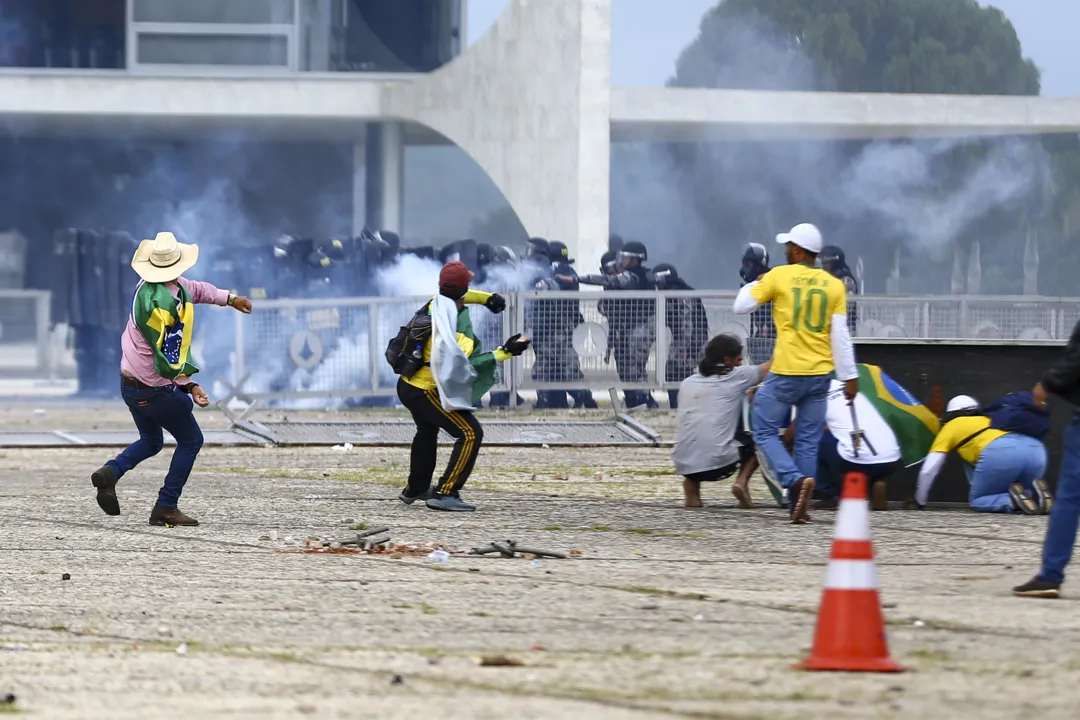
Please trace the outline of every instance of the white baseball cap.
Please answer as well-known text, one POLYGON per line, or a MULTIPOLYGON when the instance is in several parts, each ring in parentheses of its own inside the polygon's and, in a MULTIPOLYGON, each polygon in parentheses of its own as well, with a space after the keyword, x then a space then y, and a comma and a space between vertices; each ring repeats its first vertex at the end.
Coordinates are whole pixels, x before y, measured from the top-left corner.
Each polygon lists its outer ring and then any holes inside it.
POLYGON ((790 232, 778 234, 776 238, 777 242, 781 244, 791 243, 809 252, 815 253, 820 253, 823 245, 822 235, 815 225, 807 223, 802 223, 792 228, 790 232))
POLYGON ((979 407, 979 403, 975 399, 970 396, 964 395, 959 395, 954 397, 947 403, 946 412, 953 412, 963 410, 974 409, 979 407))

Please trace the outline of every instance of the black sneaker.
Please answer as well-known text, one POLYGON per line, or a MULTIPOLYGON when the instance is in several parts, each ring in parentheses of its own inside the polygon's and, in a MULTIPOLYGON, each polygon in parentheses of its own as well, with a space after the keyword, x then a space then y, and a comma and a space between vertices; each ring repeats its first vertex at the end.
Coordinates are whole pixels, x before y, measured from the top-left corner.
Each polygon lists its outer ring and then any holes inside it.
POLYGON ((406 505, 410 505, 419 500, 427 500, 430 496, 430 490, 414 496, 407 493, 407 488, 402 490, 398 497, 399 500, 406 505))
POLYGON ((788 489, 788 496, 790 507, 790 516, 792 524, 801 524, 810 522, 809 510, 809 502, 815 486, 815 482, 813 478, 804 477, 794 482, 788 489))
POLYGON ((1040 478, 1033 481, 1033 491, 1041 514, 1049 515, 1053 507, 1054 499, 1050 490, 1048 482, 1044 479, 1040 478))
POLYGON ((1036 577, 1024 584, 1014 587, 1012 591, 1014 595, 1024 597, 1031 597, 1051 599, 1055 599, 1060 597, 1060 583, 1045 581, 1036 577))
POLYGON ((457 512, 472 512, 476 510, 476 506, 465 502, 458 495, 443 495, 439 493, 432 493, 426 502, 426 506, 430 509, 442 511, 457 512))
POLYGON ((840 502, 840 497, 832 497, 830 498, 823 498, 816 501, 811 504, 811 509, 816 510, 837 510, 840 502))
POLYGON ((1040 509, 1038 503, 1033 499, 1027 495, 1022 485, 1018 483, 1012 483, 1009 488, 1009 494, 1016 510, 1026 515, 1036 515, 1040 514, 1040 509))
POLYGON ((93 473, 91 477, 93 486, 97 489, 96 499, 99 506, 108 516, 119 516, 121 512, 115 490, 117 479, 111 469, 107 466, 103 466, 93 473))

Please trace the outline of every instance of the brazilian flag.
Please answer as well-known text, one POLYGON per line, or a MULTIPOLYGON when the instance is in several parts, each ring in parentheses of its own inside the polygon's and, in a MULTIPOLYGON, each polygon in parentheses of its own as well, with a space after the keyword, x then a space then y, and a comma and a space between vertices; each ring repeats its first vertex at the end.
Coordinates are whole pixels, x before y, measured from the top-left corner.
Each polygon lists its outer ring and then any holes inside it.
POLYGON ((178 296, 174 297, 166 284, 142 282, 137 288, 132 307, 132 316, 140 331, 149 344, 154 354, 155 370, 161 377, 171 380, 181 376, 190 376, 200 371, 189 359, 191 342, 194 332, 194 306, 186 289, 178 283, 178 296))
POLYGON ((912 466, 925 459, 940 428, 940 421, 930 410, 877 366, 865 364, 858 364, 860 394, 867 398, 893 431, 897 438, 901 451, 901 460, 905 466, 912 466))

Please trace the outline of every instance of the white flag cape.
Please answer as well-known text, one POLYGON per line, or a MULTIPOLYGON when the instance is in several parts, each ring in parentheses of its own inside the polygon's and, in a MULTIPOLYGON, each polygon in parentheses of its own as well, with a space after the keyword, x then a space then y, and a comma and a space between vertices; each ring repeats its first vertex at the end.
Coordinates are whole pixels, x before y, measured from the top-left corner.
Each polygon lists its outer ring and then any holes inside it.
POLYGON ((431 372, 437 387, 443 408, 448 411, 463 410, 473 410, 474 406, 472 401, 473 385, 478 375, 465 353, 457 343, 457 327, 458 309, 455 301, 442 295, 436 295, 430 306, 432 326, 431 352, 430 356, 431 372))

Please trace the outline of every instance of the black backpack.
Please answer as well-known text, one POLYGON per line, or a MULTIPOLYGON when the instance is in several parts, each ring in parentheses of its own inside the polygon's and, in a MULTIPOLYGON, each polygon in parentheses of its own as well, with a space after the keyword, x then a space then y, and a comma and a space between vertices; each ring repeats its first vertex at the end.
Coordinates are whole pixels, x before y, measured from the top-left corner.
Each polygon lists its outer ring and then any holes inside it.
POLYGON ((411 378, 421 368, 429 364, 423 361, 424 348, 431 335, 432 322, 427 304, 417 311, 407 324, 400 327, 395 337, 390 340, 385 352, 385 358, 395 374, 407 379, 411 378))

